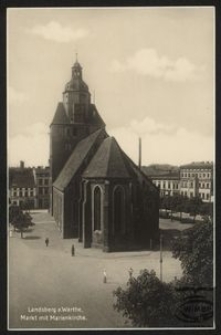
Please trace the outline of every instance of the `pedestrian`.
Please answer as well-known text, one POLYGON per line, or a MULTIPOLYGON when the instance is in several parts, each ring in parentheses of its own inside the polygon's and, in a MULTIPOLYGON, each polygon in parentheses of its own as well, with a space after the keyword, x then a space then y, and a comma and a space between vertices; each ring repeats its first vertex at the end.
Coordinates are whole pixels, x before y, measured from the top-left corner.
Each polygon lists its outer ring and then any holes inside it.
POLYGON ((107 281, 107 277, 106 270, 104 268, 103 277, 103 282, 106 283, 107 281))
POLYGON ((71 250, 72 256, 75 256, 75 248, 73 243, 71 250))
POLYGON ((133 269, 131 267, 128 272, 129 272, 129 277, 132 278, 133 273, 133 269))
POLYGON ((46 247, 48 247, 49 243, 49 238, 46 238, 45 241, 46 247))

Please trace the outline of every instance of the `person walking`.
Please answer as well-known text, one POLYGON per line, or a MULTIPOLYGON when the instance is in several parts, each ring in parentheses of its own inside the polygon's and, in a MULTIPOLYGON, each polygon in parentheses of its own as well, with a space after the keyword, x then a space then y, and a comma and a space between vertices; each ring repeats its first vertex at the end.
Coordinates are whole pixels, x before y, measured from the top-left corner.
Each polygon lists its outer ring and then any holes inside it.
POLYGON ((73 243, 71 250, 72 256, 75 256, 75 248, 73 243))
POLYGON ((49 243, 49 238, 46 238, 45 241, 46 247, 48 247, 49 243))
POLYGON ((107 283, 107 276, 106 271, 104 268, 103 277, 103 282, 106 283, 107 283))
POLYGON ((128 272, 129 272, 129 277, 131 280, 133 273, 133 269, 131 267, 128 272))

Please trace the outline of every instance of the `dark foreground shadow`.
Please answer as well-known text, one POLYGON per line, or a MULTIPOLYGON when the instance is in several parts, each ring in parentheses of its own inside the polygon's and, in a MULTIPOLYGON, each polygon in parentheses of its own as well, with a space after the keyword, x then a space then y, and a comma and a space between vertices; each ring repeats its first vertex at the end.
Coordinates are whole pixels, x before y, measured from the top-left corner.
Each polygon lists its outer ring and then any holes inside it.
POLYGON ((29 228, 27 230, 26 228, 24 232, 27 232, 28 233, 33 231, 35 229, 29 228))
POLYGON ((23 238, 23 239, 30 240, 42 239, 41 238, 40 236, 26 236, 24 237, 23 238))

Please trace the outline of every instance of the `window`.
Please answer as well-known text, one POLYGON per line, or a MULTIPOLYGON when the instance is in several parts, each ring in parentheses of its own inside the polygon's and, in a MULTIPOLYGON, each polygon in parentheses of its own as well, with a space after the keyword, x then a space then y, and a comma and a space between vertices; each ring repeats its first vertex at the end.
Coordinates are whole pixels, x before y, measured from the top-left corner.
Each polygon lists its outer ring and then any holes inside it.
POLYGON ((114 231, 119 234, 124 234, 126 229, 125 224, 125 202, 124 189, 121 187, 117 187, 114 191, 114 211, 113 215, 114 221, 114 231))
POLYGON ((170 182, 168 182, 168 189, 170 189, 170 182))
POLYGON ((75 128, 72 129, 72 134, 73 136, 77 136, 77 129, 75 128))
POLYGON ((101 230, 101 191, 99 187, 97 185, 94 190, 94 230, 101 230))
POLYGON ((209 194, 206 194, 206 197, 208 201, 209 199, 209 194))

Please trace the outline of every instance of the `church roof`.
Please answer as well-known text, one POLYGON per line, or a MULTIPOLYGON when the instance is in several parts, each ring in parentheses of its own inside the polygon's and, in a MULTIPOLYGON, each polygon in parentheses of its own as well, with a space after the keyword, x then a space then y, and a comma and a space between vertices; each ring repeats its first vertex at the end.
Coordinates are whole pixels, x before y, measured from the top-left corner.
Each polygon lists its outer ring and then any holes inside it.
POLYGON ((131 169, 126 162, 124 152, 120 148, 114 137, 107 137, 103 142, 95 155, 88 166, 83 173, 83 177, 88 178, 132 178, 132 173, 131 169))
POLYGON ((63 168, 58 177, 55 181, 53 185, 56 188, 63 190, 68 186, 72 179, 84 162, 90 151, 93 147, 100 135, 107 136, 106 133, 103 128, 102 128, 93 133, 89 136, 79 142, 70 156, 63 168))
POLYGON ((90 104, 89 106, 89 110, 88 123, 90 123, 92 125, 101 125, 105 126, 105 124, 102 118, 98 112, 96 107, 95 104, 90 104))
POLYGON ((64 106, 62 102, 59 102, 57 108, 52 122, 51 125, 55 125, 66 124, 70 123, 68 118, 65 112, 64 106))

